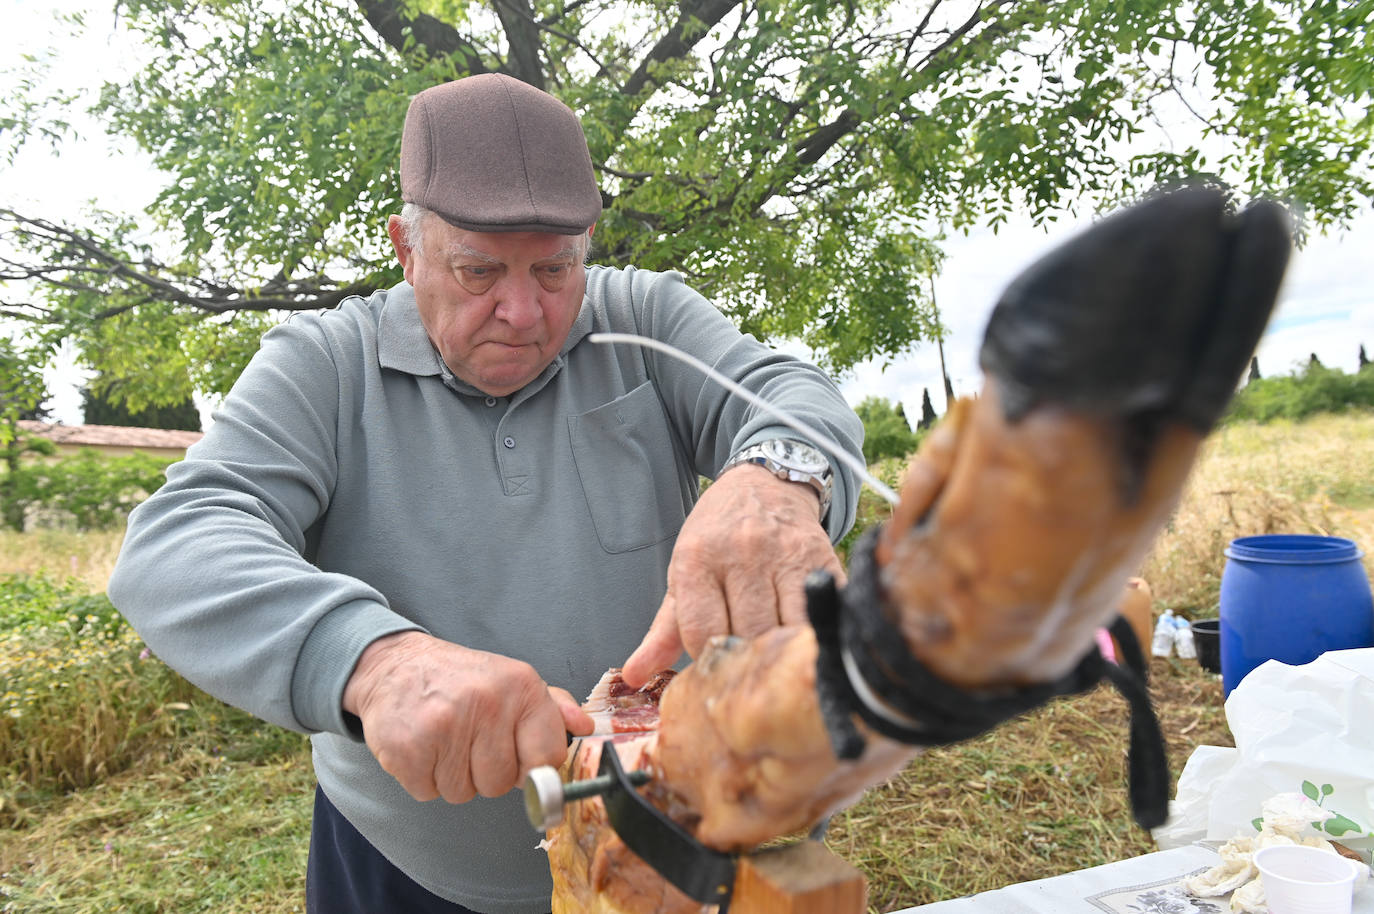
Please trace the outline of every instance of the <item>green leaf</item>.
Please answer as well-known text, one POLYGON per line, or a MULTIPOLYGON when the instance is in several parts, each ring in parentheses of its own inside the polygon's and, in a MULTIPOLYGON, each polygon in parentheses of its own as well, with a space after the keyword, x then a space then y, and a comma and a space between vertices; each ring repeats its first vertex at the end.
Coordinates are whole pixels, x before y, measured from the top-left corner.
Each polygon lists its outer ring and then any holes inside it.
POLYGON ((1334 836, 1340 836, 1349 833, 1364 833, 1365 830, 1357 823, 1350 819, 1342 815, 1336 815, 1324 823, 1325 830, 1330 834, 1334 836))
POLYGON ((1309 781, 1304 780, 1301 789, 1303 794, 1313 801, 1316 802, 1320 800, 1320 795, 1315 784, 1309 781))

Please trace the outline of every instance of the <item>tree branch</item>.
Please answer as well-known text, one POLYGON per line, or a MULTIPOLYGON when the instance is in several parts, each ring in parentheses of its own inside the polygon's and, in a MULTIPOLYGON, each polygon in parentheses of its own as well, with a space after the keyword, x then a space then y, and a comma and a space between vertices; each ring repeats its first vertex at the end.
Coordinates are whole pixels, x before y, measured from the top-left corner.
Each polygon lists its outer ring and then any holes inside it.
POLYGON ((493 6, 507 38, 509 49, 507 69, 511 75, 541 90, 545 88, 545 77, 540 56, 540 27, 533 17, 533 12, 527 0, 493 0, 493 6))
MULTIPOLYGON (((546 22, 540 22, 538 27, 542 31, 565 42, 581 51, 596 66, 598 78, 605 78, 610 76, 611 68, 602 60, 598 56, 596 51, 582 41, 574 34, 555 28, 546 22)), ((560 83, 556 70, 552 80, 556 85, 560 83)))
POLYGON ((588 5, 593 0, 574 0, 574 2, 567 3, 556 14, 552 14, 539 21, 542 26, 548 26, 561 21, 570 14, 583 6, 588 5))
POLYGON ((836 143, 859 126, 862 122, 862 117, 853 109, 845 109, 834 121, 819 128, 794 146, 799 164, 804 165, 815 164, 836 143))
MULTIPOLYGON (((12 233, 21 244, 27 238, 29 247, 53 249, 49 263, 27 264, 6 256, 0 258, 0 281, 35 282, 72 293, 101 298, 112 297, 108 283, 115 282, 134 297, 84 315, 87 320, 101 321, 143 304, 158 302, 183 305, 209 315, 238 311, 305 310, 332 307, 349 296, 372 291, 372 285, 357 283, 343 286, 323 275, 294 280, 281 275, 255 288, 240 287, 197 277, 181 278, 174 269, 145 257, 139 264, 106 247, 101 240, 57 224, 0 208, 0 219, 16 225, 12 233)), ((38 305, 3 302, 7 315, 52 323, 59 315, 38 305)))
MULTIPOLYGON (((811 134, 794 145, 798 163, 802 165, 810 165, 820 160, 833 146, 863 123, 863 117, 855 109, 847 108, 833 121, 816 129, 811 134)), ((1018 0, 994 0, 990 4, 980 6, 942 42, 926 54, 916 68, 921 71, 943 64, 943 58, 955 53, 954 49, 981 23, 988 23, 992 15, 1003 7, 1014 4, 1018 0)), ((977 36, 977 40, 986 41, 994 34, 990 28, 977 36)), ((924 30, 929 20, 929 14, 919 27, 924 30)))
MULTIPOLYGON (((951 49, 981 23, 990 22, 991 17, 987 12, 996 13, 1003 7, 1016 4, 1019 0, 993 0, 986 7, 980 4, 964 23, 950 33, 949 37, 930 51, 917 65, 917 70, 925 70, 938 63, 940 58, 951 53, 951 49)), ((986 34, 980 37, 986 38, 986 34)))
POLYGON ((470 41, 450 25, 424 12, 414 17, 403 14, 400 0, 357 0, 357 4, 367 20, 389 46, 403 54, 411 50, 406 45, 407 32, 428 59, 444 57, 459 54, 469 75, 489 72, 490 68, 485 64, 479 51, 470 41))
POLYGON ((680 16, 648 53, 621 89, 622 94, 635 96, 651 82, 650 68, 655 65, 682 58, 726 15, 741 4, 742 0, 684 0, 679 4, 680 16))

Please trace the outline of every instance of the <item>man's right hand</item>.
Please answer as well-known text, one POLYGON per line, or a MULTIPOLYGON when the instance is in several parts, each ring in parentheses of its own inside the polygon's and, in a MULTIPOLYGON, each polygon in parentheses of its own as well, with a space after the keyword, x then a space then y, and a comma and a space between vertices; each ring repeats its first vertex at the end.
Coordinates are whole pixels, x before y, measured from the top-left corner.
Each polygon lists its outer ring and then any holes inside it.
POLYGON ((451 803, 463 803, 477 795, 497 797, 517 786, 532 767, 561 764, 566 754, 566 734, 587 735, 594 724, 566 690, 546 685, 531 665, 499 655, 473 650, 413 630, 386 636, 367 646, 344 690, 343 709, 360 717, 366 743, 379 762, 416 800, 426 801, 441 797, 451 803))

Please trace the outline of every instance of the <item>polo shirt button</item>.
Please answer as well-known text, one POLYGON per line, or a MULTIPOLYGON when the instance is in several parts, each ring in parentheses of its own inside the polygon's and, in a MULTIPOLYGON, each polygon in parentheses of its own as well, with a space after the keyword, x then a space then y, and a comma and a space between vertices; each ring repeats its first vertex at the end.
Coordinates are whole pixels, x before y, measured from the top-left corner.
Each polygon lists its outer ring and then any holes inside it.
POLYGON ((503 441, 504 446, 507 448, 514 448, 515 444, 515 439, 510 436, 506 436, 503 441))
POLYGON ((493 407, 497 405, 497 400, 495 397, 487 396, 484 402, 487 407, 493 407))

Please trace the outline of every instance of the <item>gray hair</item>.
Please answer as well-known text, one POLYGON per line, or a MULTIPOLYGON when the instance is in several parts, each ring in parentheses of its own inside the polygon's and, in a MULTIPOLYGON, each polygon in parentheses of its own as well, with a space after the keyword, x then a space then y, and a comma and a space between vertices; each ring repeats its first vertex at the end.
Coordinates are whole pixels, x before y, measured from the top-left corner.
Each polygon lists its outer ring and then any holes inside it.
MULTIPOLYGON (((435 215, 432 211, 418 204, 405 202, 401 211, 402 235, 407 245, 412 248, 422 248, 424 235, 424 226, 430 216, 435 215)), ((590 255, 591 237, 589 229, 579 235, 581 242, 581 251, 578 257, 585 263, 590 255)))
POLYGON ((423 244, 423 225, 428 216, 432 215, 431 211, 415 203, 405 203, 400 214, 400 218, 402 225, 402 236, 406 244, 412 248, 421 248, 423 244))

